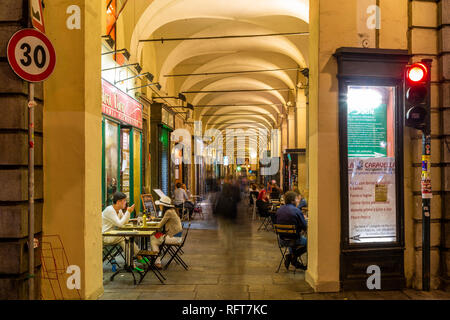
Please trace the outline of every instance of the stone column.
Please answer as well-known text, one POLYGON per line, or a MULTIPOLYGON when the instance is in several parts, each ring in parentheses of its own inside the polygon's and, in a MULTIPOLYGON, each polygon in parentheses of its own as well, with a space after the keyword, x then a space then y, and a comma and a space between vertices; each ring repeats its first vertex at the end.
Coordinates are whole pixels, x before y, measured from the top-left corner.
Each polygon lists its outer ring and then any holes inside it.
MULTIPOLYGON (((28 299, 28 284, 27 280, 28 268, 28 168, 28 85, 13 72, 8 63, 6 53, 7 45, 10 38, 17 30, 27 27, 28 9, 25 1, 5 0, 0 3, 0 142, 1 149, 0 156, 0 209, 0 300, 9 299, 28 299)), ((38 84, 35 88, 35 99, 38 104, 35 110, 35 227, 36 237, 40 238, 42 227, 43 185, 43 167, 42 152, 43 130, 42 122, 43 96, 42 85, 38 84)), ((36 300, 40 295, 40 246, 35 252, 36 277, 35 284, 36 300)))
MULTIPOLYGON (((55 47, 57 58, 56 68, 52 76, 45 82, 44 131, 44 194, 45 198, 43 223, 44 235, 59 235, 63 243, 69 264, 79 266, 81 273, 81 286, 80 291, 82 299, 95 299, 103 292, 102 277, 101 193, 102 163, 102 125, 101 106, 102 102, 101 75, 101 42, 102 30, 101 26, 103 1, 81 0, 53 0, 46 2, 45 14, 46 32, 55 47)), ((67 288, 65 282, 60 282, 65 296, 74 297, 74 291, 67 288)))

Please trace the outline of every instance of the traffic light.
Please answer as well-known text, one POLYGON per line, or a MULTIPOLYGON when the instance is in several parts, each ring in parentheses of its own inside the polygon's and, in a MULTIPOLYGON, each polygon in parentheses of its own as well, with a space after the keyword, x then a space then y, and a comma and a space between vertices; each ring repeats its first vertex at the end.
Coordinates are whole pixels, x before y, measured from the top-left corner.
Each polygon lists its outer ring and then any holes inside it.
POLYGON ((405 125, 422 131, 426 134, 430 134, 430 89, 431 67, 431 60, 425 59, 418 63, 416 63, 407 66, 405 73, 404 85, 405 99, 405 125))

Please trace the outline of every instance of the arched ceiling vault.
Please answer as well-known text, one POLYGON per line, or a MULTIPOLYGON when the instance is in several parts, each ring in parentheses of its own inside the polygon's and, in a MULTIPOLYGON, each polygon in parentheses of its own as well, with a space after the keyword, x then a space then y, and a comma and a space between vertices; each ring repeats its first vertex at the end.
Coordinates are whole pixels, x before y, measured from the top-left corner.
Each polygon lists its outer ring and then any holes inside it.
POLYGON ((188 40, 184 38, 224 36, 291 33, 308 31, 309 4, 308 0, 167 0, 154 0, 142 13, 135 27, 130 44, 132 58, 132 62, 141 62, 147 49, 155 61, 156 70, 147 70, 154 74, 156 79, 162 86, 162 91, 171 96, 184 92, 188 102, 194 105, 193 119, 203 121, 203 129, 216 128, 223 131, 229 128, 273 129, 279 126, 280 115, 286 112, 287 102, 295 103, 299 69, 308 67, 308 46, 309 36, 305 34, 292 36, 280 35, 268 37, 237 38, 208 40, 188 40), (160 42, 140 42, 142 39, 183 38, 185 40, 160 42), (259 70, 264 72, 242 72, 259 70), (272 89, 284 89, 279 91, 272 89))

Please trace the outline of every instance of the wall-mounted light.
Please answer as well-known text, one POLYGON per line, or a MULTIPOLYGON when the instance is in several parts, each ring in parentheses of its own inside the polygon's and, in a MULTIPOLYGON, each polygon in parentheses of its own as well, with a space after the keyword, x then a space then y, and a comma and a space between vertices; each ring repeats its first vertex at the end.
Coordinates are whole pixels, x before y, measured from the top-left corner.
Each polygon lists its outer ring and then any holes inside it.
POLYGON ((181 93, 180 92, 178 96, 161 97, 156 97, 153 99, 164 99, 169 98, 178 99, 183 101, 186 102, 186 98, 185 95, 184 95, 181 93))
POLYGON ((154 78, 154 77, 151 73, 147 72, 145 73, 139 74, 128 78, 115 81, 114 84, 118 84, 116 83, 127 81, 136 78, 140 77, 145 76, 149 82, 152 82, 154 78))
POLYGON ((119 66, 103 69, 101 70, 102 72, 107 71, 113 70, 121 68, 129 67, 134 66, 138 74, 140 74, 142 70, 142 67, 138 64, 140 63, 133 63, 135 64, 130 64, 119 66))
POLYGON ((108 45, 112 48, 114 47, 115 42, 110 35, 105 35, 101 37, 104 38, 108 45))
POLYGON ((131 55, 128 51, 128 50, 124 48, 124 49, 117 50, 113 51, 109 51, 109 52, 102 53, 102 57, 104 55, 113 54, 122 53, 127 60, 129 60, 131 56, 131 55))
POLYGON ((135 90, 146 87, 153 86, 153 85, 157 87, 159 91, 160 89, 161 91, 161 85, 158 83, 151 83, 146 85, 133 88, 128 88, 126 91, 128 92, 134 90, 135 90))

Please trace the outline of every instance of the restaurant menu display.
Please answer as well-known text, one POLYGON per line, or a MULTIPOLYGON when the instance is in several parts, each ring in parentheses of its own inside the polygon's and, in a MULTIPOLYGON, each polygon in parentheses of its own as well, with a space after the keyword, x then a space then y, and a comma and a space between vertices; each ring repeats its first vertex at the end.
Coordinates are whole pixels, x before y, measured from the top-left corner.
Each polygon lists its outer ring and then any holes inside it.
POLYGON ((141 197, 143 205, 145 209, 145 212, 150 213, 151 216, 156 216, 156 210, 153 198, 151 194, 142 194, 141 197))
POLYGON ((396 208, 395 173, 395 158, 348 158, 349 205, 349 239, 350 243, 376 242, 396 242, 396 208))
POLYGON ((353 110, 348 113, 348 157, 387 157, 387 133, 386 120, 387 104, 380 104, 379 106, 365 112, 357 111, 353 110))

